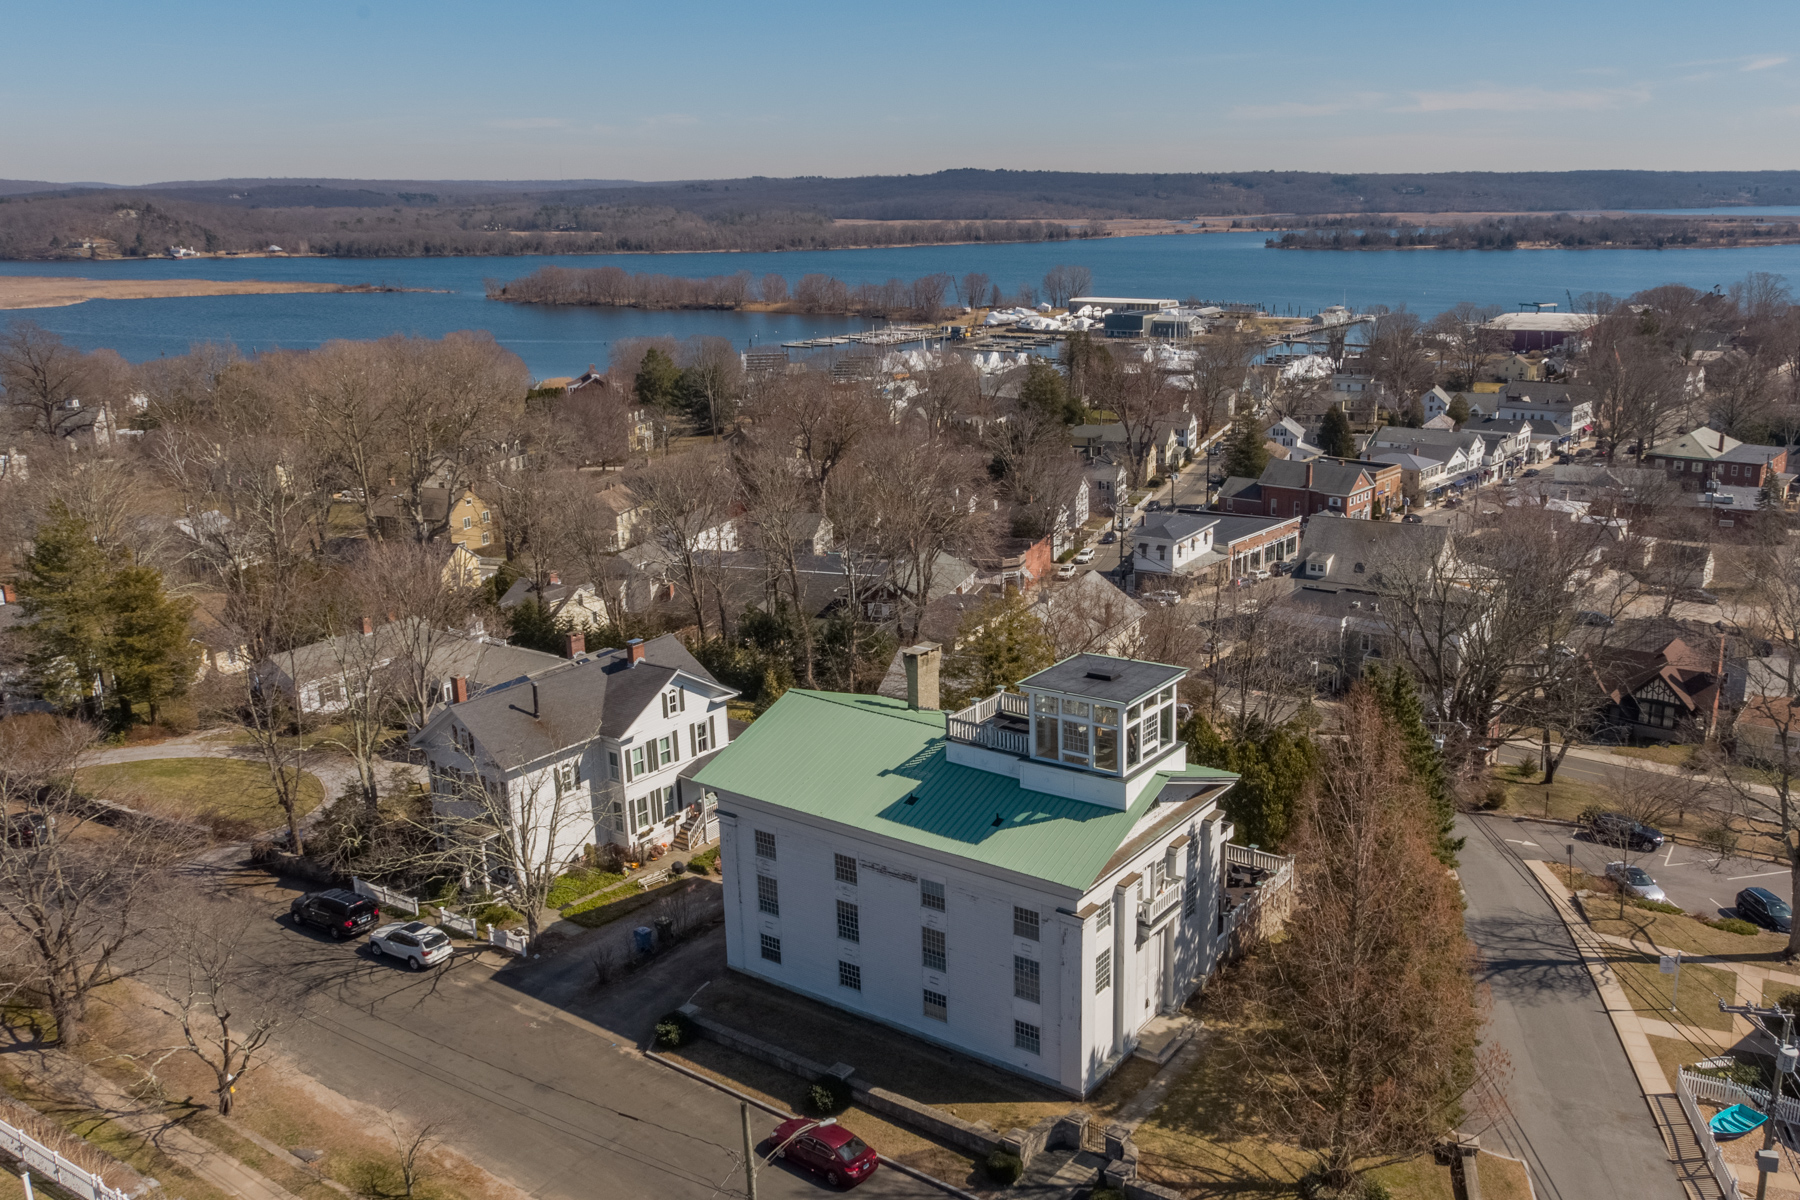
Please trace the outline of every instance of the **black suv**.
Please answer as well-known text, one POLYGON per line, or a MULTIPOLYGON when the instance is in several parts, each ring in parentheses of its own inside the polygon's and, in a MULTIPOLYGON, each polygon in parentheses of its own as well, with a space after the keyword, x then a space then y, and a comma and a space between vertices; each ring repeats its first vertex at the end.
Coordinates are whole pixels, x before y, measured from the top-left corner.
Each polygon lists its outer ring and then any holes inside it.
POLYGON ((1758 886, 1739 891, 1735 900, 1735 910, 1737 916, 1752 923, 1780 933, 1789 933, 1791 926, 1791 909, 1789 904, 1767 889, 1758 886))
POLYGON ((1582 814, 1580 823, 1592 840, 1638 851, 1652 851, 1664 845, 1665 837, 1662 832, 1620 813, 1600 812, 1582 814))
POLYGON ((328 931, 337 941, 366 932, 380 919, 380 910, 373 901, 354 892, 342 889, 332 889, 303 895, 292 902, 291 912, 296 922, 328 931))

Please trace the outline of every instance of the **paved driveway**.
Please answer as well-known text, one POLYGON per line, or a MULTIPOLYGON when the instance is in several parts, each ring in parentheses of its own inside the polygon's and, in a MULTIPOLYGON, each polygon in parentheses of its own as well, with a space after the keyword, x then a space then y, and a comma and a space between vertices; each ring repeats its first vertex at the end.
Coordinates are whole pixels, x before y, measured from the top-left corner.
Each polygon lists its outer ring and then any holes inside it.
POLYGON ((1540 1200, 1676 1200, 1684 1196, 1616 1034, 1574 946, 1546 898, 1502 838, 1511 822, 1466 816, 1459 819, 1457 832, 1467 837, 1460 873, 1467 897, 1466 926, 1482 958, 1482 978, 1491 991, 1493 1008, 1489 1038, 1511 1057, 1507 1113, 1495 1128, 1483 1131, 1484 1144, 1527 1161, 1540 1200))
MULTIPOLYGON (((723 968, 723 931, 696 938, 601 992, 581 985, 579 968, 548 972, 567 1009, 553 1007, 526 993, 518 968, 494 970, 494 958, 461 957, 440 971, 416 975, 369 956, 365 939, 343 946, 275 921, 287 902, 259 889, 244 899, 268 908, 270 986, 307 992, 303 1016, 283 1030, 278 1041, 304 1070, 335 1091, 419 1118, 451 1119, 455 1143, 474 1160, 537 1198, 589 1200, 597 1196, 702 1198, 743 1194, 738 1101, 641 1057, 635 1050, 658 1016, 685 1001, 700 983, 723 968)), ((784 1200, 828 1195, 823 1185, 774 1163, 758 1173, 759 1195, 784 1200)), ((856 1191, 871 1200, 944 1196, 939 1190, 885 1167, 856 1191)), ((752 1109, 752 1128, 760 1141, 776 1119, 752 1109)))

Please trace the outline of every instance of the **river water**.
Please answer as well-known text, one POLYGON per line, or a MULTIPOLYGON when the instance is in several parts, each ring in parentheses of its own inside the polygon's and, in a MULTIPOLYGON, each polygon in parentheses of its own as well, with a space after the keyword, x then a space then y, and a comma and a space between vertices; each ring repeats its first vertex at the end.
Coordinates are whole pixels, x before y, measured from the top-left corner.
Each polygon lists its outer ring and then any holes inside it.
POLYGON ((724 336, 743 348, 864 328, 861 319, 802 315, 539 307, 485 300, 484 278, 511 279, 550 263, 573 267, 621 266, 626 269, 689 276, 779 272, 792 283, 805 273, 826 273, 853 283, 942 272, 987 274, 1005 291, 1037 284, 1051 266, 1072 262, 1092 269, 1095 293, 1258 303, 1277 313, 1310 313, 1331 304, 1407 306, 1427 317, 1462 300, 1514 309, 1522 301, 1557 302, 1594 290, 1621 296, 1670 281, 1710 290, 1761 270, 1785 276, 1800 286, 1800 244, 1737 249, 1312 252, 1265 250, 1263 232, 1110 238, 1083 242, 773 253, 626 255, 492 258, 128 260, 113 262, 0 262, 0 274, 136 278, 308 280, 389 285, 430 291, 362 294, 295 294, 85 302, 71 307, 0 311, 0 322, 30 319, 85 348, 110 347, 134 362, 182 352, 194 341, 230 342, 247 351, 401 333, 435 336, 461 329, 488 329, 538 376, 575 374, 591 363, 604 366, 613 341, 638 336, 724 336))

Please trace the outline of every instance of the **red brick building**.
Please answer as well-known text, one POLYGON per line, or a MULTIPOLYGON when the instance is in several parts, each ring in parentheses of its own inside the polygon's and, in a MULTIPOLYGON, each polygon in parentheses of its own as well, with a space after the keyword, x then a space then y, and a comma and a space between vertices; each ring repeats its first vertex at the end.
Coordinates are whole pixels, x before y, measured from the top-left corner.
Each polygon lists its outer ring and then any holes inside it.
POLYGON ((1645 455, 1644 466, 1661 467, 1670 478, 1690 490, 1701 490, 1709 479, 1724 487, 1761 488, 1769 474, 1786 474, 1788 462, 1787 447, 1745 444, 1709 427, 1690 431, 1651 448, 1645 455))
POLYGON ((1247 515, 1292 517, 1327 512, 1364 520, 1372 516, 1378 503, 1383 512, 1392 511, 1400 504, 1402 473, 1400 465, 1322 457, 1306 461, 1272 460, 1257 481, 1233 476, 1222 488, 1218 504, 1222 511, 1247 515))

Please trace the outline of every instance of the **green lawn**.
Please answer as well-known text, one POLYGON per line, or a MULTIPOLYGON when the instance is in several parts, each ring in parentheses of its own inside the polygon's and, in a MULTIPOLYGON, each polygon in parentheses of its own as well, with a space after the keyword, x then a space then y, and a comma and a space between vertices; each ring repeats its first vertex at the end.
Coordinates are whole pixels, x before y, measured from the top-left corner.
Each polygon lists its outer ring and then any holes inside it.
POLYGON ((547 895, 547 906, 559 909, 613 886, 624 880, 624 875, 594 868, 578 867, 558 878, 552 885, 547 895))
MULTIPOLYGON (((286 819, 275 799, 266 769, 259 764, 218 758, 173 758, 87 767, 78 772, 78 781, 85 791, 121 804, 180 815, 194 820, 245 825, 252 831, 277 827, 286 819)), ((316 777, 302 773, 299 813, 309 812, 321 802, 323 790, 316 777)))

